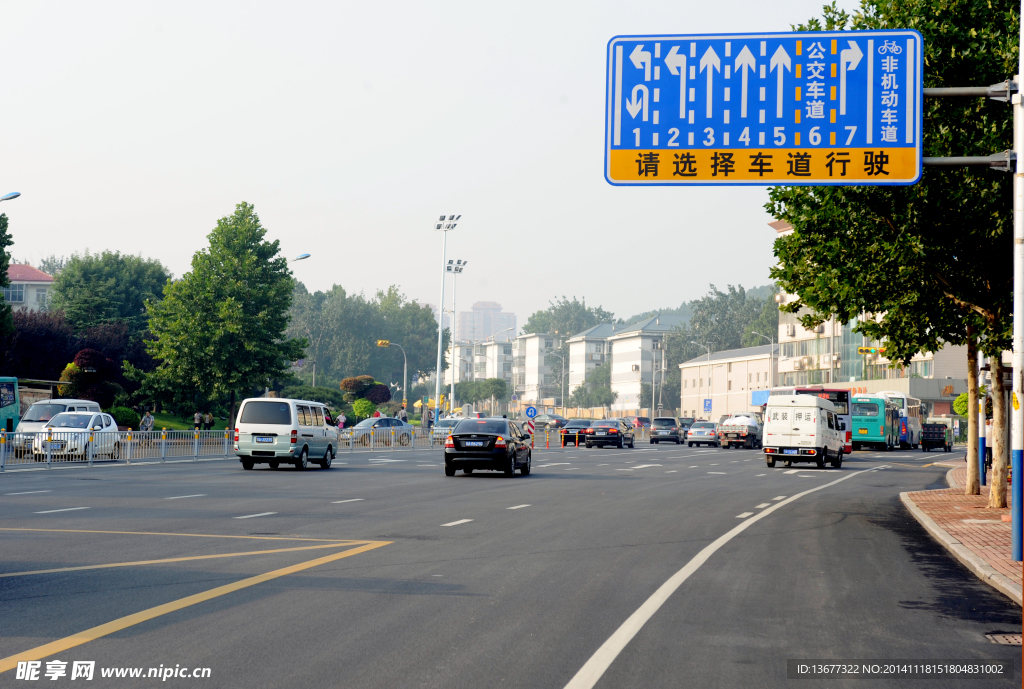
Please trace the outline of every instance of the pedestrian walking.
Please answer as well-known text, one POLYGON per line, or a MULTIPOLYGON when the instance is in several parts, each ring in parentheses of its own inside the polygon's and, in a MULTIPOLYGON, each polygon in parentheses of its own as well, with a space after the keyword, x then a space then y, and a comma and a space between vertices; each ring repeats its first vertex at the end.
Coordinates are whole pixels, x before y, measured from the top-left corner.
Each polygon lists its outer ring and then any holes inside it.
POLYGON ((404 423, 408 423, 408 415, 406 411, 404 404, 397 413, 396 417, 404 423))
POLYGON ((426 423, 428 431, 432 427, 433 423, 433 411, 428 408, 425 413, 426 423))
POLYGON ((339 412, 338 419, 338 427, 344 429, 347 418, 343 412, 339 412))
POLYGON ((210 412, 208 410, 204 418, 205 426, 205 430, 212 430, 214 422, 214 415, 210 412))
POLYGON ((194 422, 194 430, 201 430, 201 426, 203 421, 203 414, 197 410, 194 414, 193 420, 194 422))

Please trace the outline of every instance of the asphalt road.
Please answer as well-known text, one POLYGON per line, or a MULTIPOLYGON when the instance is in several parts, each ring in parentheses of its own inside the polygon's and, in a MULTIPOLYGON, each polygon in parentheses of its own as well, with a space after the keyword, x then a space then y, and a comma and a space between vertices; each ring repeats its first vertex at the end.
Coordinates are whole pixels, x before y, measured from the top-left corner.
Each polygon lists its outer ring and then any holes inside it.
MULTIPOLYGON (((636 449, 536 450, 530 477, 489 474, 443 476, 440 450, 341 454, 331 470, 243 469, 234 461, 6 473, 0 480, 0 670, 22 656, 69 662, 66 675, 45 684, 70 683, 72 661, 96 661, 94 686, 339 687, 568 687, 665 687, 788 687, 787 659, 973 659, 1011 663, 1017 674, 1012 678, 803 679, 800 687, 1020 686, 1020 648, 990 644, 984 634, 1021 630, 1021 609, 976 579, 935 544, 898 502, 898 492, 943 486, 944 467, 928 466, 948 453, 856 453, 839 469, 767 467, 757 451, 638 445, 636 449), (210 668, 209 679, 103 679, 101 668, 161 668, 210 668)), ((9 670, 0 674, 0 686, 33 686, 9 670)))

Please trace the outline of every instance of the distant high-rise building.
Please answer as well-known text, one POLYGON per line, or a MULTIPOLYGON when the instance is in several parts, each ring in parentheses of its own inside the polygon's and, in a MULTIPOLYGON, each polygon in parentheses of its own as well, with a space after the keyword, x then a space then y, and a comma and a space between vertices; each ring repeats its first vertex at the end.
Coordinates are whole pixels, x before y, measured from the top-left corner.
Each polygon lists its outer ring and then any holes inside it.
POLYGON ((496 342, 510 342, 515 338, 516 318, 514 313, 503 312, 500 304, 496 302, 485 302, 481 301, 473 304, 470 311, 458 312, 456 320, 456 336, 461 341, 484 340, 493 336, 496 342))
MULTIPOLYGON (((442 328, 449 328, 451 324, 450 313, 446 310, 443 316, 442 328)), ((423 305, 430 308, 434 316, 436 322, 439 321, 440 316, 437 307, 432 304, 428 303, 423 305)))

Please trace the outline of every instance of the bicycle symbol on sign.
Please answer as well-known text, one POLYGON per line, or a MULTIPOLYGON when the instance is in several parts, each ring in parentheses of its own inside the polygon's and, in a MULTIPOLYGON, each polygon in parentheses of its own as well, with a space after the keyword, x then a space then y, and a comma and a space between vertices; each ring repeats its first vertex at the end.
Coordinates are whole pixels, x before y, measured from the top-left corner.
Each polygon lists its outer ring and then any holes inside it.
POLYGON ((884 54, 889 53, 898 55, 902 53, 902 47, 898 45, 896 41, 890 40, 885 40, 883 45, 879 46, 878 51, 879 54, 884 54))

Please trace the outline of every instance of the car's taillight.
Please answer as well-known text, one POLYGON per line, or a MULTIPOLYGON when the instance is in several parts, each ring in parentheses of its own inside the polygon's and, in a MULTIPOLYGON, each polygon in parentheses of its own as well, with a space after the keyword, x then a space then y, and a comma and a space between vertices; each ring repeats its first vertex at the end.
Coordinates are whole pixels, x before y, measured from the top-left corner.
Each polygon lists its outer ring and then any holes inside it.
POLYGON ((849 442, 852 440, 852 431, 847 431, 846 434, 846 441, 849 442))
POLYGON ((454 448, 454 443, 453 439, 451 435, 448 435, 445 442, 445 447, 448 448, 454 448))
POLYGON ((594 433, 594 429, 591 428, 587 428, 583 430, 584 434, 592 434, 594 433))
POLYGON ((239 439, 239 429, 237 428, 235 429, 234 430, 234 442, 238 443, 239 439))
POLYGON ((503 448, 507 447, 507 444, 504 438, 500 436, 498 436, 495 442, 495 447, 498 447, 503 448))
POLYGON ((297 430, 292 430, 291 433, 291 441, 290 439, 291 444, 297 444, 297 430))
POLYGON ((611 429, 609 429, 609 433, 614 434, 614 433, 618 433, 618 430, 613 428, 611 429))
POLYGON ((568 432, 567 429, 563 428, 562 428, 560 432, 563 433, 563 434, 568 432))

